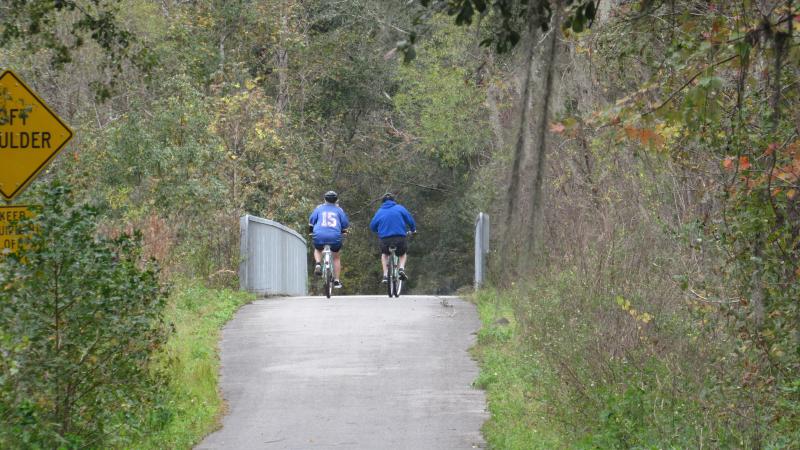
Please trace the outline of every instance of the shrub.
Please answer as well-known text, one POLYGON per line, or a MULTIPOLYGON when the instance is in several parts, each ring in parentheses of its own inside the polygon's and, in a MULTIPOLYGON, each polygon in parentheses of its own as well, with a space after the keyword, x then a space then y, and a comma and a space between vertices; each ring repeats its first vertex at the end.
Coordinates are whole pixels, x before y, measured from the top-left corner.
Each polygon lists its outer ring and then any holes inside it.
POLYGON ((164 383, 164 375, 152 367, 153 355, 164 343, 168 333, 162 317, 166 294, 158 281, 158 269, 154 262, 142 262, 140 238, 125 235, 112 239, 97 235, 97 211, 88 205, 75 205, 68 187, 54 184, 43 189, 39 196, 43 205, 34 218, 25 220, 18 224, 29 236, 19 254, 6 256, 0 264, 0 443, 2 448, 55 448, 100 447, 113 441, 113 436, 132 434, 147 421, 157 420, 160 409, 154 406, 164 383))

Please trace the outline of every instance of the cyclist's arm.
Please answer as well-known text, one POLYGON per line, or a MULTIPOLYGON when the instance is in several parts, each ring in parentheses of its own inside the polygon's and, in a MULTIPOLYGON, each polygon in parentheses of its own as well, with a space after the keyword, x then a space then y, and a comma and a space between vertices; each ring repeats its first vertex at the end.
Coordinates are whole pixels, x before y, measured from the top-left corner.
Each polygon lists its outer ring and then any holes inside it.
POLYGON ((346 214, 343 210, 344 209, 340 209, 340 215, 339 213, 341 226, 342 231, 345 231, 349 226, 350 225, 348 216, 346 214))
POLYGON ((308 231, 309 233, 313 233, 313 229, 318 220, 318 211, 316 208, 312 213, 309 218, 308 231))
POLYGON ((416 232, 416 224, 413 218, 409 212, 403 207, 401 212, 404 220, 406 224, 409 228, 411 232, 416 232))
POLYGON ((378 214, 376 213, 370 223, 370 229, 373 233, 377 233, 378 231, 378 222, 377 217, 378 219, 378 214))

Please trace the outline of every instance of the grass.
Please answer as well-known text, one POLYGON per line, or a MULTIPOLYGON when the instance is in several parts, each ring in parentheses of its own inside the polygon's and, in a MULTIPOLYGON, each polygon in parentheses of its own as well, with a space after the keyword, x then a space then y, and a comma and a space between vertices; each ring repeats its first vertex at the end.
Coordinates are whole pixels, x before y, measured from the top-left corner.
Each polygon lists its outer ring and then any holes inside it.
POLYGON ((139 449, 190 448, 218 427, 218 421, 223 411, 223 402, 218 389, 219 359, 217 346, 222 326, 231 319, 239 307, 253 300, 253 295, 234 291, 211 289, 195 285, 184 284, 177 286, 171 298, 165 318, 174 325, 175 331, 168 342, 162 358, 171 379, 164 408, 166 418, 166 426, 154 433, 147 434, 144 439, 130 447, 139 449))
MULTIPOLYGON (((552 274, 507 291, 483 290, 475 296, 483 325, 474 351, 482 367, 475 385, 486 390, 491 418, 484 424, 483 433, 491 449, 595 448, 671 448, 670 441, 692 442, 691 432, 684 430, 683 435, 666 439, 657 422, 681 410, 681 398, 662 397, 663 391, 653 389, 652 385, 671 376, 659 370, 661 362, 648 355, 637 356, 638 343, 626 353, 631 362, 618 362, 599 349, 619 345, 620 335, 636 321, 624 312, 620 313, 612 300, 604 302, 585 291, 569 272, 552 274), (666 402, 668 410, 651 416, 644 406, 654 404, 655 397, 666 402), (605 336, 598 331, 619 328, 619 333, 605 336), (614 325, 613 314, 620 316, 622 325, 614 325), (605 311, 609 316, 597 316, 598 311, 605 311)), ((671 421, 688 425, 693 412, 686 417, 671 421)))
MULTIPOLYGON (((650 280, 635 279, 626 290, 615 284, 594 288, 592 283, 582 283, 572 271, 557 271, 534 277, 516 288, 504 291, 485 289, 474 295, 482 323, 474 353, 481 367, 475 386, 485 389, 491 414, 482 431, 491 449, 581 448, 585 449, 716 448, 797 448, 797 427, 778 422, 764 432, 756 428, 764 419, 753 413, 768 414, 771 399, 740 380, 750 372, 742 369, 731 344, 731 333, 722 315, 716 327, 704 333, 705 322, 685 309, 681 301, 673 301, 673 292, 650 280)), ((795 420, 790 406, 778 405, 786 414, 786 424, 795 420)), ((780 394, 787 405, 796 399, 791 392, 780 394)))
POLYGON ((472 350, 479 361, 481 369, 474 385, 486 391, 491 417, 484 425, 482 431, 491 449, 538 449, 563 448, 565 444, 558 427, 549 422, 545 403, 537 393, 537 387, 551 377, 538 362, 536 355, 526 353, 520 342, 519 326, 514 319, 510 297, 491 290, 482 290, 476 296, 482 327, 478 335, 478 343, 472 350))

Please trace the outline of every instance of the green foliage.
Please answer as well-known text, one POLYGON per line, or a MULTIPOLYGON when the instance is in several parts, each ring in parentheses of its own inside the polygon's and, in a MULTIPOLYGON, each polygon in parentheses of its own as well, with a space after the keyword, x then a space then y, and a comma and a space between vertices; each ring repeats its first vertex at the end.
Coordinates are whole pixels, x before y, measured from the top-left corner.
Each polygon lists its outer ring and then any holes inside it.
POLYGON ((157 64, 147 70, 126 64, 120 77, 125 81, 125 95, 113 96, 104 104, 97 104, 85 95, 93 81, 107 81, 109 73, 95 69, 106 55, 92 44, 78 48, 83 63, 65 62, 58 70, 43 76, 35 69, 45 54, 30 58, 19 40, 0 48, 0 59, 29 75, 30 82, 55 87, 52 104, 81 136, 50 168, 54 177, 73 183, 77 193, 101 206, 102 229, 114 233, 131 228, 142 228, 145 254, 159 258, 166 274, 200 278, 219 285, 233 285, 238 264, 238 218, 246 213, 277 220, 300 231, 323 191, 334 189, 342 194, 342 204, 355 222, 344 253, 345 287, 351 293, 379 292, 379 269, 375 238, 366 230, 378 197, 388 189, 397 192, 425 229, 412 249, 412 288, 443 293, 469 283, 469 270, 453 269, 469 263, 470 233, 475 212, 471 202, 462 200, 472 184, 470 171, 487 161, 491 144, 484 115, 481 79, 469 75, 481 64, 467 55, 478 42, 465 31, 458 32, 458 39, 448 38, 455 26, 436 34, 437 55, 454 54, 452 61, 441 65, 430 56, 415 67, 402 67, 384 54, 412 18, 406 7, 392 2, 315 0, 307 2, 258 1, 228 2, 213 0, 156 4, 142 0, 125 0, 120 8, 103 2, 135 40, 130 48, 147 48, 157 64))
MULTIPOLYGON (((558 16, 562 20, 561 27, 580 33, 589 27, 595 18, 598 2, 594 0, 538 0, 534 1, 506 0, 417 0, 421 7, 415 19, 415 23, 426 23, 431 12, 444 12, 450 16, 455 16, 454 23, 458 26, 470 26, 474 21, 489 23, 491 34, 480 42, 484 46, 494 46, 497 53, 506 53, 514 49, 524 34, 537 29, 543 32, 550 30, 554 10, 564 10, 565 14, 558 16)), ((417 56, 413 46, 417 33, 413 33, 409 44, 403 43, 397 47, 406 55, 407 62, 417 56)))
POLYGON ((404 65, 399 71, 399 91, 393 100, 403 121, 403 127, 414 131, 414 136, 408 136, 418 150, 431 156, 447 167, 457 167, 474 160, 493 146, 484 105, 485 93, 479 83, 483 83, 480 72, 474 74, 465 42, 469 42, 466 31, 442 23, 441 29, 421 46, 422 54, 413 64, 404 65), (465 134, 464 130, 476 130, 465 134))
POLYGON ((148 70, 155 62, 151 53, 145 48, 135 46, 136 38, 121 22, 119 15, 120 0, 96 0, 92 2, 80 2, 72 0, 49 1, 35 0, 31 1, 19 0, 11 0, 0 5, 0 48, 7 47, 20 42, 28 53, 35 53, 44 50, 48 52, 51 64, 56 70, 73 61, 74 56, 88 40, 99 46, 106 56, 102 62, 102 67, 111 71, 114 76, 101 82, 95 82, 92 86, 98 99, 107 100, 111 95, 118 76, 123 72, 125 63, 132 63, 142 70, 148 70))
POLYGON ((163 318, 165 293, 159 282, 156 264, 141 260, 139 238, 123 235, 117 238, 100 237, 97 232, 97 210, 88 205, 75 203, 69 188, 52 183, 37 196, 42 205, 34 218, 20 223, 21 230, 28 230, 30 235, 19 254, 6 256, 0 265, 0 368, 0 445, 9 448, 71 448, 100 447, 112 442, 120 432, 134 434, 145 425, 158 426, 161 409, 158 402, 165 380, 165 375, 153 365, 153 357, 165 342, 167 331, 163 318))
MULTIPOLYGON (((703 362, 710 367, 708 384, 694 389, 714 392, 719 397, 729 399, 727 408, 718 408, 720 423, 709 427, 731 427, 727 445, 761 447, 784 441, 789 429, 798 424, 797 406, 800 399, 791 388, 800 367, 797 300, 800 296, 798 257, 800 227, 797 190, 798 162, 797 90, 785 89, 797 79, 797 4, 776 1, 766 15, 753 3, 712 2, 699 13, 694 2, 680 1, 672 4, 619 5, 612 19, 593 30, 593 37, 579 40, 576 48, 587 45, 602 64, 599 78, 613 105, 588 109, 586 114, 570 122, 615 129, 616 143, 628 146, 650 164, 663 164, 665 154, 674 178, 693 187, 684 188, 688 204, 671 208, 674 219, 661 219, 667 234, 675 237, 674 246, 685 246, 671 257, 684 263, 672 274, 687 298, 687 311, 675 311, 671 317, 690 313, 697 326, 685 331, 691 342, 717 332, 730 347, 705 354, 703 362), (647 42, 628 38, 632 35, 648 36, 647 42), (668 13, 676 19, 668 24, 661 20, 668 13), (749 391, 749 402, 736 392, 749 391), (740 430, 729 425, 741 421, 740 430)), ((607 403, 624 406, 627 397, 638 395, 635 391, 616 391, 607 403)), ((653 205, 662 210, 669 200, 662 199, 653 205)), ((578 126, 566 133, 579 139, 578 126)), ((674 408, 688 408, 687 404, 674 404, 674 408)), ((625 431, 630 424, 618 423, 625 431)))
MULTIPOLYGON (((727 354, 732 348, 696 334, 691 348, 680 343, 695 325, 693 320, 671 323, 662 315, 651 318, 631 312, 630 302, 620 301, 629 308, 620 307, 614 300, 600 298, 573 273, 547 273, 513 291, 501 292, 485 290, 478 293, 477 298, 483 324, 476 350, 482 370, 475 384, 486 389, 492 418, 483 428, 492 448, 692 448, 701 446, 748 447, 755 430, 741 426, 739 418, 728 414, 731 405, 747 399, 746 393, 718 389, 708 367, 698 363, 710 354, 727 354), (496 321, 500 317, 512 317, 509 324, 496 321)), ((772 432, 770 438, 780 438, 780 432, 772 432)))

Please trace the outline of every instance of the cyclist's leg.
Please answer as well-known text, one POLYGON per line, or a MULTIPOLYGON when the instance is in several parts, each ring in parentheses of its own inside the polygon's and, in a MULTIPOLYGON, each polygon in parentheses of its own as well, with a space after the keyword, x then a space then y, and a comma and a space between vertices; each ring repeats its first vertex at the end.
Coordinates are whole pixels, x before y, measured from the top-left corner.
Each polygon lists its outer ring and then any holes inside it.
POLYGON ((315 263, 320 264, 322 260, 322 251, 324 248, 324 243, 320 241, 315 240, 311 242, 314 249, 314 253, 315 263))
POLYGON ((336 251, 338 252, 333 252, 334 277, 335 281, 340 279, 341 267, 341 262, 340 251, 336 251))
POLYGON ((399 257, 398 265, 400 269, 404 269, 407 259, 407 238, 404 236, 397 239, 396 245, 397 249, 397 253, 399 257))
POLYGON ((389 247, 389 243, 387 239, 381 239, 380 242, 381 259, 382 271, 384 277, 388 277, 388 267, 389 247))
POLYGON ((313 242, 314 252, 315 266, 314 271, 315 275, 321 275, 321 270, 322 252, 323 246, 317 243, 318 242, 313 242))
POLYGON ((388 275, 388 255, 385 254, 381 254, 381 258, 382 270, 383 275, 386 276, 388 275))

